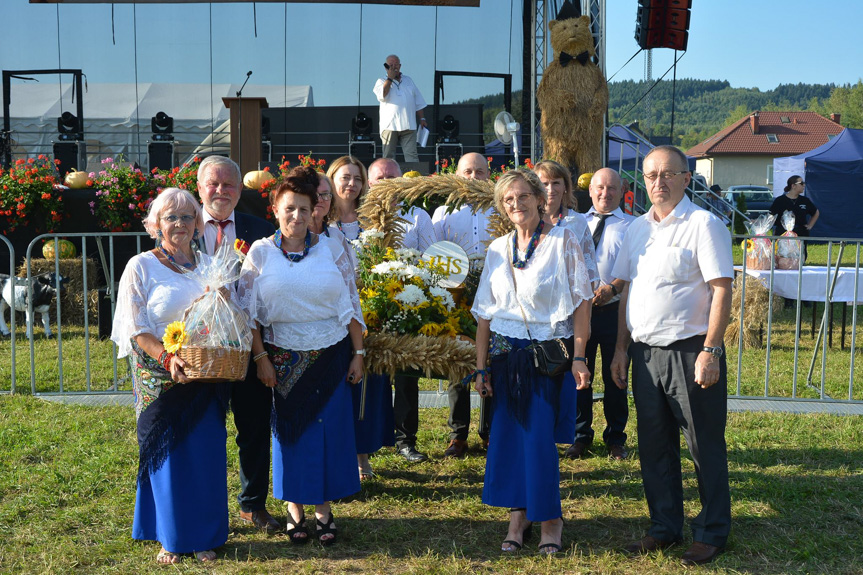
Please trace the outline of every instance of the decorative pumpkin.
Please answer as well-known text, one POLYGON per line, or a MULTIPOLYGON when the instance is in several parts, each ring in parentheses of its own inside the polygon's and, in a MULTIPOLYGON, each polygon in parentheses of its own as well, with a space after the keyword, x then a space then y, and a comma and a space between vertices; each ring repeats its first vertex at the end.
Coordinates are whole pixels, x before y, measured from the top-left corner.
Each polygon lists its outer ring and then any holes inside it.
POLYGON ((273 175, 269 171, 263 170, 249 171, 243 179, 243 183, 246 188, 257 190, 260 190, 264 183, 275 179, 273 175))
MULTIPOLYGON (((62 238, 58 243, 59 247, 59 259, 68 259, 75 258, 77 254, 76 246, 70 241, 62 238)), ((43 257, 47 259, 55 259, 55 240, 48 240, 43 244, 42 253, 43 257)))
POLYGON ((406 173, 405 173, 403 177, 409 178, 413 178, 420 177, 423 175, 421 173, 415 170, 413 170, 406 173))
POLYGON ((89 177, 88 172, 78 171, 73 168, 72 171, 67 174, 64 179, 64 185, 73 189, 79 189, 86 188, 89 177))
POLYGON ((589 188, 590 182, 594 174, 593 172, 587 172, 580 175, 577 182, 578 187, 583 190, 588 190, 589 188))

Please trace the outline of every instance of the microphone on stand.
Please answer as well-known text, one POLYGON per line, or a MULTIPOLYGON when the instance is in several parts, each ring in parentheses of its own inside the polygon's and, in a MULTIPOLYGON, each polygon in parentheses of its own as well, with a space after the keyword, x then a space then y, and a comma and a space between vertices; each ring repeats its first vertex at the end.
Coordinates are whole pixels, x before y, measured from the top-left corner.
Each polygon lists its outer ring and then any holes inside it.
POLYGON ((238 123, 237 134, 239 139, 238 144, 238 154, 237 163, 240 167, 241 175, 243 170, 242 165, 242 92, 249 79, 253 72, 251 70, 246 73, 246 78, 240 89, 236 93, 238 100, 238 123))

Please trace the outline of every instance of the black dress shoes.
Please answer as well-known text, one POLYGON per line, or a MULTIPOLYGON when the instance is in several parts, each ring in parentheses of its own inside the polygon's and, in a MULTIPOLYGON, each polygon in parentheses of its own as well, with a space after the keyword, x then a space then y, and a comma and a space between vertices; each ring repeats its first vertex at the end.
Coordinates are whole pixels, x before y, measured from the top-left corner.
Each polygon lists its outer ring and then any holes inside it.
POLYGON ((427 460, 429 456, 416 450, 416 448, 412 446, 407 446, 398 450, 398 454, 402 456, 407 462, 412 463, 419 463, 427 460))
POLYGON ((681 558, 682 565, 691 566, 704 564, 713 561, 721 552, 723 548, 700 542, 694 542, 683 554, 681 558))

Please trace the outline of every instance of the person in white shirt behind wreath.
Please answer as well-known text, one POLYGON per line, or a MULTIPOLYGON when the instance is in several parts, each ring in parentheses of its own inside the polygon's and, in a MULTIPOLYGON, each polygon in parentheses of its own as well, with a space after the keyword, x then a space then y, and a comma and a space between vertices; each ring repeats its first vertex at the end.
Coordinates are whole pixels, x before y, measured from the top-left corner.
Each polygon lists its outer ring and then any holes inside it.
POLYGON ((395 159, 396 143, 400 144, 406 162, 418 162, 416 133, 418 125, 428 127, 422 111, 427 105, 418 88, 410 77, 401 73, 401 65, 399 57, 395 55, 388 55, 385 62, 386 76, 377 80, 373 90, 380 104, 379 111, 379 128, 383 149, 383 158, 395 159))

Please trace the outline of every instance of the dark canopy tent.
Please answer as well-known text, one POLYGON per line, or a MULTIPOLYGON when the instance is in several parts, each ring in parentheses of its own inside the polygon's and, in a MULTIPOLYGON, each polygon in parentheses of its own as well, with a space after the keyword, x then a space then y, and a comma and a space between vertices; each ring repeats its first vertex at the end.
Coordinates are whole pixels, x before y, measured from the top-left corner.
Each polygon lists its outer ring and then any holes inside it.
POLYGON ((813 201, 820 211, 820 217, 811 234, 818 237, 863 238, 863 205, 858 197, 863 190, 863 130, 847 128, 837 136, 823 145, 806 153, 787 158, 780 158, 774 161, 774 185, 776 192, 785 186, 785 174, 802 176, 806 182, 805 195, 813 201))

